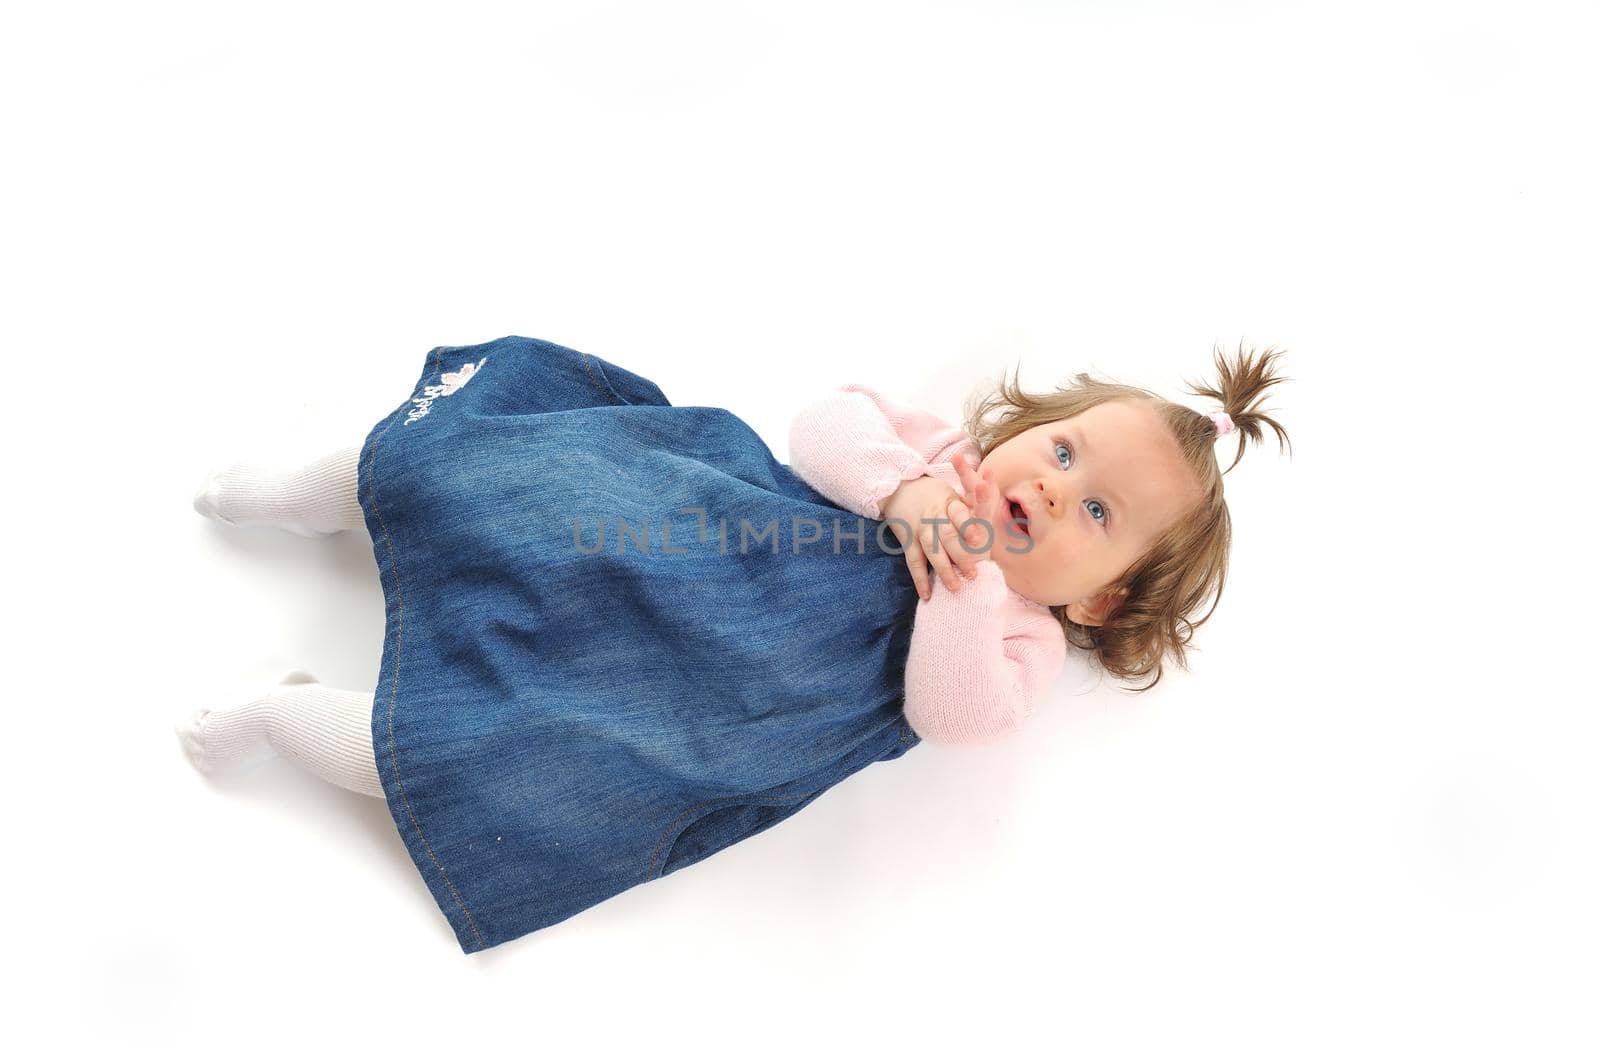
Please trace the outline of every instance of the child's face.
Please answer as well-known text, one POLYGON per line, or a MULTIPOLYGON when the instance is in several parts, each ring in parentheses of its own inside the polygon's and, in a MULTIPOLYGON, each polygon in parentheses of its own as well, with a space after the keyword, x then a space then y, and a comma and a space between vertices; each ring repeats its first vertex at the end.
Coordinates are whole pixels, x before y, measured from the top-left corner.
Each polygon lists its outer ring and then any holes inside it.
POLYGON ((983 461, 979 469, 991 469, 1002 498, 1021 503, 1029 515, 1029 543, 999 527, 990 555, 1006 575, 1007 587, 1045 606, 1067 605, 1070 620, 1098 624, 1115 600, 1101 593, 1200 497, 1200 488, 1170 433, 1149 403, 1131 399, 1102 403, 1076 416, 1030 429, 995 448, 983 461))

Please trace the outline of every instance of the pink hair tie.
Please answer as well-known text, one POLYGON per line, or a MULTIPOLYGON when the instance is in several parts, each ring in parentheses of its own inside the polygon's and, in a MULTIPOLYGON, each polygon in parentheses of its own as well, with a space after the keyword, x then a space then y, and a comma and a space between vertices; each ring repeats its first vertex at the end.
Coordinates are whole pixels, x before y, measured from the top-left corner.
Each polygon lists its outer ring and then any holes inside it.
POLYGON ((1230 416, 1227 412, 1221 410, 1207 414, 1216 425, 1218 438, 1235 430, 1235 426, 1230 416))

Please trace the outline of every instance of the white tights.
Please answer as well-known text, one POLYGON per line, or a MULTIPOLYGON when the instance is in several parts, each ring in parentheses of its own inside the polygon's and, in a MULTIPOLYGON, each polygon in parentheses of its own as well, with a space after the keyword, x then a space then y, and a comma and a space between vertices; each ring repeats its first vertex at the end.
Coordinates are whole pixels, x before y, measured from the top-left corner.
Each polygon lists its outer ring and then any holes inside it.
MULTIPOLYGON (((382 798, 370 732, 374 693, 344 690, 322 685, 307 671, 290 672, 271 690, 239 705, 199 710, 176 726, 180 739, 194 766, 207 773, 227 770, 275 752, 295 761, 326 780, 349 790, 382 798)), ((366 527, 357 496, 357 462, 361 448, 349 447, 290 470, 276 470, 248 464, 236 464, 211 474, 194 497, 194 508, 206 516, 234 526, 274 526, 312 538, 366 527)))

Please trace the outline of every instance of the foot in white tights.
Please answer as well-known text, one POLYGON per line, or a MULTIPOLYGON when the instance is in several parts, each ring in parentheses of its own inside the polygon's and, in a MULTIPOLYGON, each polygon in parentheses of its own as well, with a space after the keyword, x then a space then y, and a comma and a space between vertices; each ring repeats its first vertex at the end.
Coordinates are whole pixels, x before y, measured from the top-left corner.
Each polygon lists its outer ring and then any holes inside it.
POLYGON ((291 469, 279 469, 248 463, 237 463, 211 471, 192 498, 195 510, 205 516, 234 526, 274 526, 308 537, 319 537, 345 530, 365 529, 364 517, 357 496, 359 447, 349 447, 291 469))
POLYGON ((253 764, 275 751, 338 786, 375 797, 383 797, 375 763, 371 734, 372 694, 323 686, 308 672, 296 669, 261 697, 230 707, 201 709, 174 727, 185 752, 196 768, 209 774, 253 764))

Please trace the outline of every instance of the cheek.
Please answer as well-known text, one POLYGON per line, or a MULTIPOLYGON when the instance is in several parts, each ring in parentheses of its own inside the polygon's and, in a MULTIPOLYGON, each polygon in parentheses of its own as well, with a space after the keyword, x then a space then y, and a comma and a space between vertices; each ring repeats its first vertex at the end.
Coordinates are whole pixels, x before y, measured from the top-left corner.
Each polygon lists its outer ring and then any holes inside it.
POLYGON ((1086 553, 1086 545, 1082 541, 1076 528, 1058 527, 1048 541, 1035 552, 1038 556, 1036 564, 1052 569, 1064 575, 1080 568, 1090 560, 1086 553))

